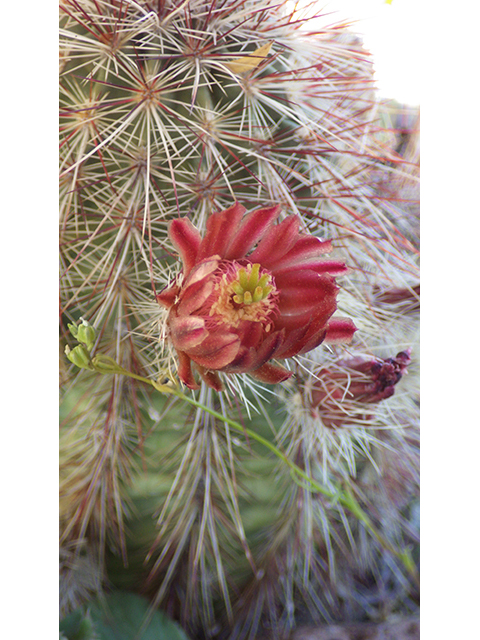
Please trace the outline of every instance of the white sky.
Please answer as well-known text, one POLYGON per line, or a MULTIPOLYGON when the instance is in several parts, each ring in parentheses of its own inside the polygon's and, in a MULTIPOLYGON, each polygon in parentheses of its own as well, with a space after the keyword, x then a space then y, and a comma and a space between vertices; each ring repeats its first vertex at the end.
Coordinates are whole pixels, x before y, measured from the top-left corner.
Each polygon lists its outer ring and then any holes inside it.
MULTIPOLYGON (((377 85, 380 95, 386 98, 391 98, 403 103, 414 105, 420 104, 420 20, 419 11, 421 7, 421 0, 393 0, 390 5, 383 0, 318 0, 319 8, 323 7, 328 12, 338 12, 338 18, 358 21, 352 30, 362 34, 365 46, 373 53, 377 85)), ((331 16, 332 22, 336 16, 331 16)))

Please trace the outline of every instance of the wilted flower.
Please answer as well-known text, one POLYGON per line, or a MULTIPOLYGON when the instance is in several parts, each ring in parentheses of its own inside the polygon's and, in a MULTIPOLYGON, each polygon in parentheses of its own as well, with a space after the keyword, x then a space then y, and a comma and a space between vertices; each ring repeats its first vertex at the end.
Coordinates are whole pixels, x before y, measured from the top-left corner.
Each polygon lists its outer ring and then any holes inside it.
POLYGON ((414 312, 418 312, 420 305, 420 284, 411 287, 393 288, 385 290, 382 290, 377 287, 374 288, 376 302, 380 304, 395 305, 401 305, 403 314, 414 312))
POLYGON ((348 421, 349 417, 354 416, 359 419, 358 413, 362 406, 377 403, 393 395, 395 391, 395 386, 406 372, 411 360, 410 357, 411 349, 397 353, 395 358, 380 359, 374 360, 363 357, 351 358, 340 363, 341 367, 336 370, 325 368, 316 373, 316 380, 312 387, 308 404, 310 405, 312 415, 319 415, 324 425, 330 428, 338 428, 348 421))
POLYGON ((169 237, 183 260, 183 274, 157 296, 157 301, 169 309, 167 323, 169 336, 178 355, 180 379, 190 388, 198 388, 192 373, 192 360, 206 384, 217 390, 223 389, 218 373, 247 373, 266 383, 278 383, 293 375, 281 366, 270 362, 271 358, 282 359, 308 352, 323 342, 349 342, 356 329, 351 319, 331 318, 336 309, 337 286, 334 277, 346 273, 345 263, 325 259, 322 255, 332 250, 331 243, 301 232, 299 216, 289 216, 278 224, 273 224, 280 213, 280 206, 258 209, 243 217, 246 209, 236 202, 232 207, 211 215, 203 238, 186 217, 170 222, 169 237))

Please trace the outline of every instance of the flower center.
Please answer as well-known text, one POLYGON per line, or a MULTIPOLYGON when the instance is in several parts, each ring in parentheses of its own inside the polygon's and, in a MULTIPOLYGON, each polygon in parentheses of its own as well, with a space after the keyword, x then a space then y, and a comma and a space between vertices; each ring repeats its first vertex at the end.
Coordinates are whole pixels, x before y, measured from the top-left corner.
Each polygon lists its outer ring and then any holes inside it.
POLYGON ((278 295, 272 276, 267 272, 260 273, 260 263, 249 264, 244 267, 234 263, 230 263, 229 268, 219 279, 215 285, 214 292, 216 299, 211 306, 209 313, 210 316, 216 315, 221 321, 237 327, 242 319, 265 324, 266 332, 271 329, 270 315, 278 309, 277 303, 278 295))

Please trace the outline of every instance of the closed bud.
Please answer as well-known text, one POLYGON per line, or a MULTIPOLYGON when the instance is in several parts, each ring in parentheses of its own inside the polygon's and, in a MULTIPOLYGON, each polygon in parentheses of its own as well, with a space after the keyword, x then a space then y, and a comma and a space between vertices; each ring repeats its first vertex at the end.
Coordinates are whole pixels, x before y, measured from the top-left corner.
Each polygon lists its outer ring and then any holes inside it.
POLYGON ((93 358, 92 363, 96 370, 100 373, 110 374, 121 373, 125 370, 112 358, 103 354, 98 354, 93 358))
POLYGON ((82 345, 77 345, 73 350, 67 345, 65 348, 65 354, 70 361, 74 364, 80 368, 83 368, 93 370, 93 367, 91 363, 90 355, 86 348, 82 345))
POLYGON ((76 337, 79 342, 85 345, 88 351, 92 349, 95 341, 96 335, 95 328, 86 321, 82 319, 82 324, 78 328, 76 337))

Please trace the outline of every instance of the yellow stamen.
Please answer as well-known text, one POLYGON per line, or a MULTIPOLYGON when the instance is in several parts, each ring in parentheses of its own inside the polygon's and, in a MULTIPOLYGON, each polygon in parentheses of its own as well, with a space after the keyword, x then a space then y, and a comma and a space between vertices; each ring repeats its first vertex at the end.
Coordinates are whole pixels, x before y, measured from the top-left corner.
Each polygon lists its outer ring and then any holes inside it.
POLYGON ((249 281, 249 277, 246 271, 243 267, 239 269, 238 274, 238 281, 242 290, 242 291, 246 289, 247 289, 249 281))
POLYGON ((218 296, 217 300, 212 305, 209 314, 218 316, 221 320, 236 327, 242 319, 257 322, 266 323, 271 330, 271 323, 266 321, 273 311, 277 308, 276 289, 272 282, 271 274, 265 273, 260 277, 261 264, 255 263, 242 267, 238 266, 235 275, 231 274, 235 279, 231 280, 225 273, 215 286, 218 296), (275 295, 270 296, 271 292, 275 295))
POLYGON ((264 297, 264 291, 262 287, 261 286, 257 286, 253 294, 253 302, 257 302, 261 301, 264 297))
MULTIPOLYGON (((231 284, 231 286, 234 292, 240 296, 243 294, 244 290, 244 289, 238 281, 233 281, 231 284)), ((238 302, 237 299, 236 302, 238 302)))
POLYGON ((252 265, 252 267, 251 272, 248 283, 248 290, 252 291, 256 287, 258 283, 259 277, 260 263, 256 263, 252 265))
POLYGON ((264 287, 265 287, 270 280, 271 279, 269 275, 264 273, 258 281, 257 286, 264 287))

